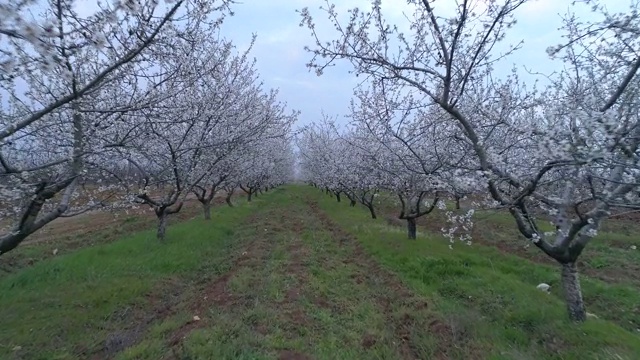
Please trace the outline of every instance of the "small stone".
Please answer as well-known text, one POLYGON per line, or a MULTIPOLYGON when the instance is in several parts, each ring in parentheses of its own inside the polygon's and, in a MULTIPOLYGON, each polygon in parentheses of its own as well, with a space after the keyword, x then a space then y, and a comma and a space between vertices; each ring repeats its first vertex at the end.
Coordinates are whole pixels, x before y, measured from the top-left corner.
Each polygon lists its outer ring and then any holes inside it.
POLYGON ((630 248, 632 250, 636 250, 637 249, 636 245, 631 245, 630 248))
POLYGON ((16 346, 11 350, 16 351, 18 351, 22 349, 22 347, 20 346, 16 346))
POLYGON ((193 320, 196 321, 200 321, 201 320, 199 316, 198 317, 197 315, 193 317, 193 320))
POLYGON ((53 253, 54 256, 57 255, 58 251, 57 247, 56 249, 54 249, 52 253, 53 253))
POLYGON ((596 319, 598 318, 598 316, 594 314, 587 312, 586 314, 587 318, 596 319))
POLYGON ((537 285, 537 289, 538 289, 545 292, 549 292, 550 287, 551 286, 545 283, 539 283, 541 284, 537 285))

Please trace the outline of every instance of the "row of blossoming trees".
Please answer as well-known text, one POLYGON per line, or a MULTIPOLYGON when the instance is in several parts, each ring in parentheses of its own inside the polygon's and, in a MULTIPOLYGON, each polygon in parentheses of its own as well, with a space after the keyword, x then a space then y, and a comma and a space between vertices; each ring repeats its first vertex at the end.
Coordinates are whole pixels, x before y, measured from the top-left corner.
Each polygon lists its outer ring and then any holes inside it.
POLYGON ((241 52, 219 35, 219 26, 230 11, 226 0, 182 0, 178 1, 128 0, 89 4, 81 1, 55 0, 40 2, 11 0, 0 4, 0 90, 2 105, 0 117, 0 215, 3 228, 0 238, 0 255, 9 251, 54 219, 102 208, 150 206, 158 217, 158 237, 163 239, 168 216, 179 211, 188 195, 193 194, 202 204, 205 218, 209 218, 212 199, 218 190, 225 190, 229 197, 237 187, 245 189, 250 193, 287 181, 292 171, 293 154, 289 141, 291 127, 298 114, 277 99, 277 91, 263 88, 248 50, 241 52))
POLYGON ((499 43, 509 31, 527 0, 457 1, 450 15, 434 10, 434 0, 409 1, 412 12, 406 14, 406 24, 387 24, 381 2, 373 0, 370 11, 351 10, 345 21, 329 1, 320 11, 337 32, 337 38, 328 41, 319 34, 311 11, 303 8, 301 25, 309 28, 317 42, 308 49, 313 57, 309 66, 320 74, 336 61, 348 61, 355 73, 366 79, 355 91, 349 130, 338 133, 329 122, 307 131, 300 140, 303 174, 307 180, 336 194, 344 194, 367 205, 377 190, 396 193, 402 208, 400 217, 407 220, 410 237, 415 237, 415 218, 437 209, 441 198, 457 199, 473 193, 467 210, 454 213, 448 234, 466 240, 473 208, 479 206, 498 208, 510 213, 520 234, 561 265, 561 278, 570 319, 583 322, 586 315, 575 263, 600 226, 615 211, 639 209, 640 203, 640 118, 639 109, 640 81, 636 73, 640 65, 640 21, 637 2, 624 14, 612 14, 596 1, 585 1, 592 10, 591 23, 568 15, 564 20, 563 44, 549 48, 549 55, 558 62, 558 71, 543 78, 544 88, 526 87, 515 69, 510 75, 500 77, 496 69, 514 48, 499 53, 499 43), (545 232, 541 223, 551 221, 556 230, 545 232))

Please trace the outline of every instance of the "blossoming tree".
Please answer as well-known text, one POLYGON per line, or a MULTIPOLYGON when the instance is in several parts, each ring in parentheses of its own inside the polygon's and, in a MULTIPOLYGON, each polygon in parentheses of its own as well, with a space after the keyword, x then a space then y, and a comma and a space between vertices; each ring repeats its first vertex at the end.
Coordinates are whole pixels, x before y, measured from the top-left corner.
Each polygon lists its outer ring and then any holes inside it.
POLYGON ((572 15, 565 18, 566 43, 550 48, 550 54, 564 62, 564 69, 547 79, 549 86, 541 91, 525 86, 516 72, 501 78, 496 75, 496 65, 516 48, 510 47, 499 53, 496 44, 504 39, 527 0, 471 1, 457 2, 450 16, 435 10, 433 0, 409 2, 413 12, 406 16, 408 34, 401 32, 402 27, 386 22, 381 1, 373 1, 369 13, 354 8, 344 24, 335 7, 328 1, 322 10, 337 32, 337 38, 326 42, 317 32, 312 14, 307 8, 301 11, 302 25, 309 28, 316 42, 309 50, 313 57, 309 66, 320 74, 333 62, 343 59, 351 63, 355 73, 365 75, 390 87, 404 87, 406 92, 420 93, 420 106, 434 107, 444 114, 435 132, 449 134, 451 143, 473 155, 473 162, 448 164, 454 169, 478 171, 477 190, 484 189, 498 207, 506 209, 512 216, 520 233, 561 265, 563 287, 569 316, 576 321, 586 320, 586 313, 577 273, 576 260, 596 233, 602 221, 618 208, 638 208, 638 151, 637 72, 640 62, 636 54, 639 46, 636 34, 638 30, 637 2, 624 14, 610 14, 596 1, 587 1, 594 11, 603 15, 601 21, 581 22, 572 15), (550 220, 557 226, 553 232, 543 232, 540 222, 550 220))

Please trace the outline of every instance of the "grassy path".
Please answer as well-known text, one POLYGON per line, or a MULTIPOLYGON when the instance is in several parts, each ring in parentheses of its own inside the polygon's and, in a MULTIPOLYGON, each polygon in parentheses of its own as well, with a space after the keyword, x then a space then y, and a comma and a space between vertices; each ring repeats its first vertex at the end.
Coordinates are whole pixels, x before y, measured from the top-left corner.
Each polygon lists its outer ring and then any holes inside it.
MULTIPOLYGON (((354 239, 338 229, 321 212, 315 203, 290 192, 278 201, 268 204, 251 219, 251 226, 255 227, 256 238, 242 251, 241 256, 226 273, 209 283, 200 293, 202 299, 192 309, 202 320, 189 323, 171 332, 167 338, 171 353, 175 358, 222 359, 308 359, 315 358, 366 359, 415 358, 442 353, 441 347, 434 341, 425 341, 423 329, 433 326, 426 299, 414 295, 401 285, 398 279, 375 264, 356 244, 354 239)), ((122 353, 122 358, 153 358, 160 354, 144 342, 122 353)))

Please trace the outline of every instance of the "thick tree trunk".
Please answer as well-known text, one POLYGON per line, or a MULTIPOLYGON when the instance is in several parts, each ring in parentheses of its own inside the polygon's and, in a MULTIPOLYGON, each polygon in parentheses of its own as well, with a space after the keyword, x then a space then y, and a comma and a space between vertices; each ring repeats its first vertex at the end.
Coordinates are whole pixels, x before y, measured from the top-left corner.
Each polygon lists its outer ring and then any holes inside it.
POLYGON ((369 209, 372 219, 376 219, 377 217, 376 213, 375 212, 374 207, 371 205, 367 205, 368 210, 369 209))
POLYGON ((204 215, 204 219, 206 220, 210 220, 211 218, 211 200, 207 200, 204 202, 202 202, 204 215))
POLYGON ((248 193, 248 196, 247 201, 249 202, 253 201, 252 200, 253 191, 251 189, 248 193))
POLYGON ((341 202, 341 200, 340 193, 336 193, 335 196, 336 196, 337 202, 341 202))
POLYGON ((406 220, 407 222, 408 238, 413 240, 416 239, 416 219, 414 218, 407 218, 406 220))
POLYGON ((225 200, 227 204, 229 207, 233 207, 234 206, 232 202, 231 203, 231 198, 233 194, 232 193, 228 193, 225 198, 225 200))
POLYGON ((580 283, 579 280, 577 268, 575 262, 562 264, 561 279, 564 292, 565 300, 569 316, 572 321, 578 322, 582 322, 586 320, 586 310, 582 296, 580 283))
POLYGON ((157 215, 158 216, 157 233, 157 239, 160 240, 164 240, 165 238, 167 222, 167 215, 164 213, 157 215))

